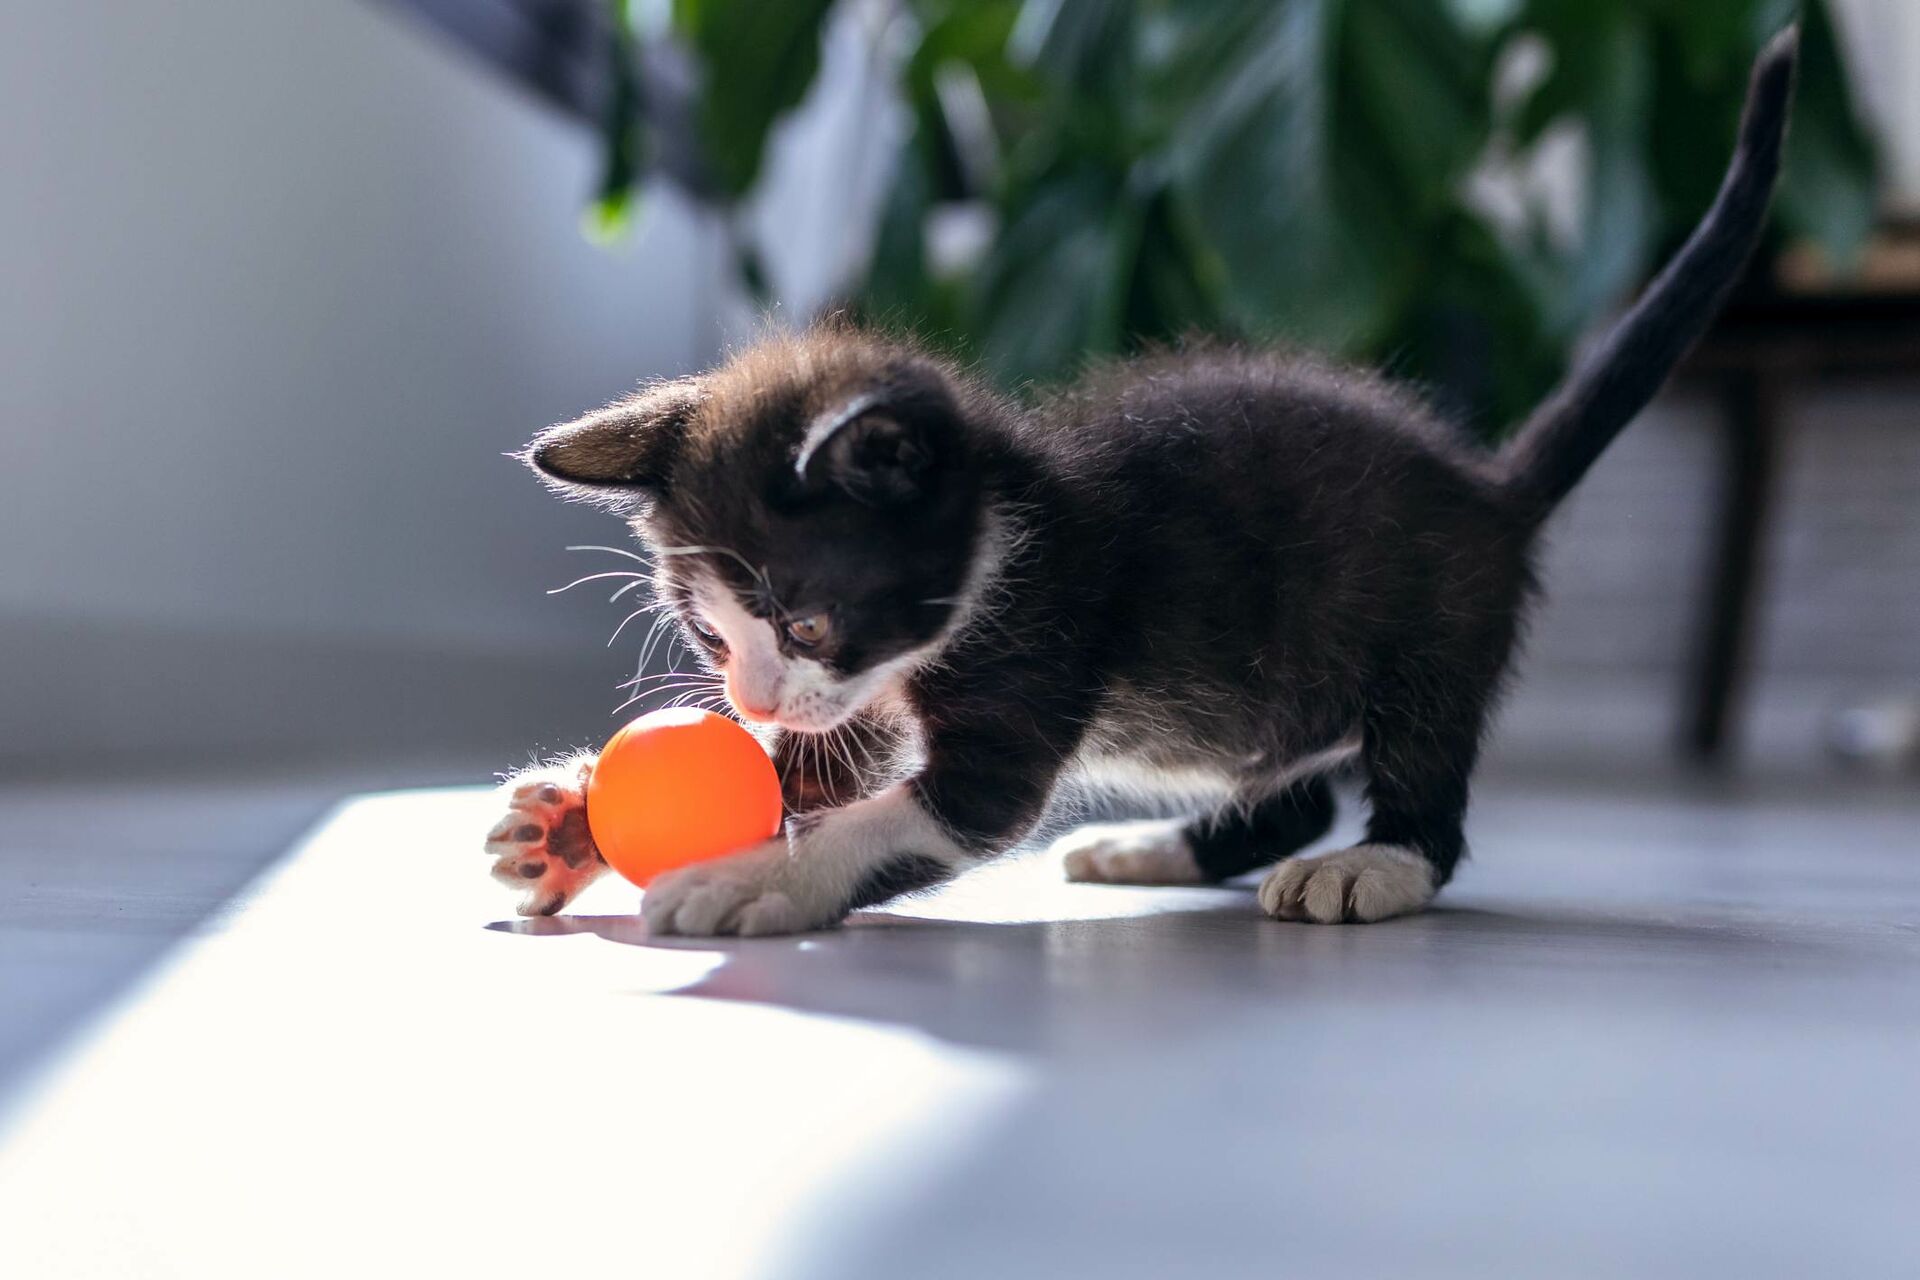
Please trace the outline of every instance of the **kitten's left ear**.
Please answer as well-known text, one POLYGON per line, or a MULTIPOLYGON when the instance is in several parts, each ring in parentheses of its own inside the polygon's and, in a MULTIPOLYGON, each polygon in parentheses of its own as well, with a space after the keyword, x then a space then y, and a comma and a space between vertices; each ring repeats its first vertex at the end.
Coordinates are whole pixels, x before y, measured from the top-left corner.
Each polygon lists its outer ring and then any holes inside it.
POLYGON ((900 414, 879 401, 862 399, 818 420, 805 436, 795 462, 797 472, 808 485, 830 484, 862 503, 877 506, 904 504, 924 496, 933 482, 942 451, 936 429, 923 419, 900 414))
POLYGON ((657 497, 665 488, 688 422, 705 393, 697 379, 690 378, 652 384, 622 400, 572 422, 557 425, 542 431, 519 457, 545 477, 565 487, 594 496, 618 497, 624 491, 657 497))

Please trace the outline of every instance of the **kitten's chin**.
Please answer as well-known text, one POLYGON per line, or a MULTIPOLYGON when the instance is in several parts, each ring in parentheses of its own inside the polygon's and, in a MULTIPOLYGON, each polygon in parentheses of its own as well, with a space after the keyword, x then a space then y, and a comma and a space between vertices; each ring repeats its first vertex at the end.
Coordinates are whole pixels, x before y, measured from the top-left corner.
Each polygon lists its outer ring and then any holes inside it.
POLYGON ((804 734, 824 734, 834 731, 853 719, 856 709, 849 709, 830 716, 798 716, 776 715, 772 721, 788 732, 804 734))

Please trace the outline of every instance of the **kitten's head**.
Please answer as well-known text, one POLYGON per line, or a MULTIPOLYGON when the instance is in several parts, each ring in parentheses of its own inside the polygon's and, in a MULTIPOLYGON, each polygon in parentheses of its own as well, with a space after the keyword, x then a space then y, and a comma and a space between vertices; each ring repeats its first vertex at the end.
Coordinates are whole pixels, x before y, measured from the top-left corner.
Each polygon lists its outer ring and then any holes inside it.
POLYGON ((762 342, 709 374, 654 384, 599 412, 541 433, 525 458, 560 490, 618 508, 656 552, 655 586, 676 612, 691 647, 724 675, 727 696, 741 716, 809 733, 832 729, 898 686, 906 673, 935 654, 985 572, 987 522, 982 507, 980 417, 997 411, 985 395, 938 362, 891 343, 838 328, 762 342))

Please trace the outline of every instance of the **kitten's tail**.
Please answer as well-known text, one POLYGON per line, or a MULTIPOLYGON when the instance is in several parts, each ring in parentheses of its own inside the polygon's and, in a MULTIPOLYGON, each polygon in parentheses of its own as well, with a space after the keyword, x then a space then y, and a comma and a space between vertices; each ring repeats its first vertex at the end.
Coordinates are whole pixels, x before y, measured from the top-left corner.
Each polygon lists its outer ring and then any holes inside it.
POLYGON ((1545 513, 1563 499, 1622 428, 1645 407, 1712 320, 1743 269, 1761 233, 1780 166, 1798 52, 1798 25, 1775 36, 1758 59, 1753 70, 1736 150, 1714 204, 1675 257, 1580 367, 1535 411, 1496 460, 1506 486, 1545 513))

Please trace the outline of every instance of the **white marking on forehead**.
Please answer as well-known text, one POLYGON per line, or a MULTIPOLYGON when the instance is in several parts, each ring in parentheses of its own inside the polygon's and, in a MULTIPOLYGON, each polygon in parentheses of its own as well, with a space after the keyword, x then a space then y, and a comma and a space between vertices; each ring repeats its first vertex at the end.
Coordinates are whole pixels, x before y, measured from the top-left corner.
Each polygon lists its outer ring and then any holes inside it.
POLYGON ((842 426, 879 404, 881 398, 871 393, 863 394, 819 414, 813 419, 803 438, 795 459, 795 472, 804 477, 814 452, 842 426))

